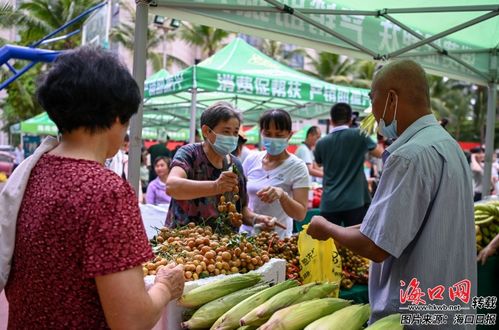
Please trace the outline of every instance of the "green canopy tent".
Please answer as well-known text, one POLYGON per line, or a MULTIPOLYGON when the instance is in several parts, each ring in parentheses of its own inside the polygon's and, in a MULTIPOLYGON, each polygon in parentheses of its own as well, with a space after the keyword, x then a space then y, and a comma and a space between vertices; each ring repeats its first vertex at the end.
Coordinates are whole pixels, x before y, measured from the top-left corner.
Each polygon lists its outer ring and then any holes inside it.
POLYGON ((21 133, 27 134, 38 135, 52 135, 54 136, 58 134, 58 130, 56 125, 52 122, 45 111, 35 116, 20 123, 20 129, 21 133))
MULTIPOLYGON (((415 2, 402 2, 394 0, 256 0, 200 0, 196 1, 156 0, 152 9, 157 14, 216 27, 296 44, 302 46, 356 57, 383 60, 406 57, 418 60, 429 72, 489 86, 486 140, 486 161, 483 191, 488 192, 490 180, 497 101, 499 30, 499 4, 493 0, 422 0, 415 2)), ((134 61, 134 75, 140 86, 145 77, 145 49, 149 0, 137 1, 136 42, 134 61)), ((138 159, 130 167, 132 184, 138 185, 138 159)), ((139 118, 132 123, 132 131, 137 138, 141 130, 139 118)))
MULTIPOLYGON (((46 112, 37 115, 20 123, 19 133, 37 135, 50 135, 55 136, 59 133, 57 127, 53 121, 48 116, 46 112)), ((189 129, 166 130, 158 125, 158 127, 154 126, 144 126, 142 130, 142 138, 147 139, 158 139, 159 137, 168 135, 171 140, 183 141, 187 141, 189 136, 189 129)), ((144 119, 147 124, 150 118, 147 115, 144 119)))
POLYGON ((294 119, 309 119, 328 114, 331 104, 342 101, 351 104, 354 108, 363 110, 370 105, 367 89, 339 86, 319 80, 295 70, 274 60, 248 44, 240 38, 236 38, 217 53, 195 66, 190 67, 174 75, 154 79, 150 78, 145 82, 144 98, 144 114, 161 113, 178 117, 178 121, 170 123, 181 125, 191 121, 191 130, 204 109, 218 100, 226 100, 234 103, 244 116, 244 124, 256 124, 262 110, 273 108, 280 108, 288 110, 294 119))

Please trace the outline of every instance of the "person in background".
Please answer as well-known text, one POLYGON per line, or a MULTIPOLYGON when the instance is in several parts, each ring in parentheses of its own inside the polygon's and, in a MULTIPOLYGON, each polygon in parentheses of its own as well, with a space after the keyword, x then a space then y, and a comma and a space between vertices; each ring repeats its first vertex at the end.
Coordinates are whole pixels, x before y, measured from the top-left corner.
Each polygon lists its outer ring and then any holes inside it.
POLYGON ((142 193, 145 194, 149 181, 149 170, 147 164, 147 156, 146 152, 142 152, 141 157, 140 176, 140 182, 142 190, 142 193))
POLYGON ((251 150, 245 146, 247 140, 243 131, 240 129, 238 136, 238 143, 237 148, 231 153, 235 156, 238 157, 242 164, 244 161, 251 152, 251 150))
POLYGON ((120 176, 127 181, 128 171, 128 156, 129 136, 130 135, 126 134, 123 143, 118 151, 106 166, 108 168, 120 176))
POLYGON ((14 160, 14 164, 13 171, 24 159, 24 151, 23 146, 21 141, 16 147, 14 151, 14 156, 15 156, 14 160))
POLYGON ((350 125, 351 128, 358 128, 360 125, 358 121, 360 116, 360 113, 357 111, 353 111, 352 114, 352 119, 350 125))
MULTIPOLYGON (((259 122, 262 142, 265 147, 265 151, 251 153, 243 164, 244 172, 248 181, 247 185, 249 198, 249 207, 257 213, 268 215, 276 219, 276 225, 275 230, 281 238, 290 237, 293 229, 293 219, 301 221, 305 218, 307 210, 308 193, 310 185, 308 171, 304 162, 286 150, 292 134, 292 122, 289 113, 280 109, 265 111, 261 116, 259 122)), ((243 226, 241 231, 252 231, 251 226, 243 226)))
MULTIPOLYGON (((266 228, 273 229, 271 217, 256 213, 247 206, 246 180, 241 163, 231 152, 235 150, 237 146, 239 128, 241 124, 240 115, 229 102, 217 102, 206 109, 202 114, 200 120, 204 142, 184 145, 178 150, 172 161, 166 185, 166 193, 172 197, 166 220, 166 226, 171 227, 183 226, 192 221, 197 223, 202 222, 215 227, 219 212, 217 208, 221 196, 230 193, 239 195, 235 202, 236 211, 242 215, 242 221, 247 224, 260 223, 266 228)), ((237 233, 238 227, 231 226, 233 231, 237 233)))
POLYGON ((365 215, 371 200, 363 167, 365 157, 367 153, 375 157, 380 157, 382 150, 370 137, 362 133, 359 128, 351 128, 352 110, 347 103, 337 103, 331 108, 330 115, 333 128, 332 132, 317 142, 314 154, 316 162, 322 165, 324 170, 323 187, 323 193, 320 206, 321 215, 333 224, 349 226, 360 224, 365 215))
POLYGON ((484 173, 484 163, 483 165, 485 155, 484 150, 480 147, 475 147, 470 150, 471 154, 470 165, 473 177, 473 182, 474 202, 482 200, 482 185, 484 173))
POLYGON ((169 204, 171 200, 170 196, 166 194, 166 183, 169 172, 170 164, 171 161, 168 157, 160 156, 155 159, 154 164, 154 168, 157 176, 154 180, 150 182, 147 188, 145 199, 146 204, 151 204, 155 205, 164 204, 169 204))
MULTIPOLYGON (((313 217, 307 231, 313 238, 324 240, 332 238, 343 246, 362 256, 372 260, 369 272, 369 300, 371 308, 370 324, 389 314, 399 313, 420 298, 428 304, 448 305, 459 305, 458 312, 443 311, 447 324, 438 324, 438 329, 457 329, 452 320, 460 313, 464 319, 477 311, 470 307, 472 297, 477 296, 477 284, 476 245, 471 175, 470 170, 460 146, 438 123, 430 108, 429 86, 423 68, 412 60, 400 60, 389 63, 374 75, 370 95, 373 115, 378 123, 380 133, 386 137, 398 138, 383 153, 384 167, 376 194, 361 226, 346 228, 331 223, 319 216, 313 217), (429 300, 429 289, 444 287, 446 292, 436 301, 429 300), (464 301, 454 298, 451 293, 463 292, 464 301), (470 299, 469 304, 465 302, 467 295, 470 299), (424 292, 424 296, 417 294, 424 292)), ((413 325, 404 325, 404 329, 418 329, 422 327, 413 325)), ((468 324, 458 329, 475 329, 476 325, 468 324)))
MULTIPOLYGON (((170 137, 166 136, 166 141, 164 138, 160 138, 157 143, 151 146, 147 150, 150 156, 150 160, 151 164, 157 157, 161 156, 169 158, 173 157, 171 151, 166 147, 168 140, 169 142, 169 138, 170 137)), ((154 165, 152 163, 149 170, 149 182, 150 182, 156 178, 156 173, 154 169, 154 165)))
POLYGON ((199 131, 199 129, 196 129, 195 132, 195 140, 196 144, 198 142, 202 142, 203 140, 199 131))
POLYGON ((311 126, 307 131, 305 140, 298 148, 295 153, 297 157, 304 161, 307 166, 310 177, 311 182, 317 181, 317 178, 322 178, 324 174, 322 168, 317 165, 313 152, 317 142, 321 137, 321 132, 319 127, 315 126, 311 126))
POLYGON ((446 130, 447 130, 446 126, 448 125, 449 121, 448 119, 444 117, 445 118, 441 118, 439 122, 439 123, 443 129, 444 128, 446 130))
POLYGON ((499 234, 497 234, 488 245, 483 248, 479 253, 477 257, 477 261, 481 262, 482 265, 486 265, 485 264, 488 258, 496 254, 499 250, 499 234))
POLYGON ((0 196, 0 217, 2 221, 0 271, 0 291, 7 274, 8 278, 5 290, 9 306, 8 329, 150 329, 156 324, 168 302, 182 295, 184 284, 183 267, 171 265, 160 268, 153 284, 147 291, 144 281, 142 265, 154 257, 145 232, 135 194, 129 183, 104 166, 105 160, 115 155, 122 145, 131 117, 137 112, 141 99, 139 88, 128 70, 111 52, 87 46, 61 53, 52 66, 40 80, 36 95, 39 102, 61 133, 60 142, 53 138, 46 138, 33 156, 25 160, 9 180, 0 196), (12 259, 8 258, 6 246, 13 251, 12 259), (12 228, 15 234, 6 235, 12 228))

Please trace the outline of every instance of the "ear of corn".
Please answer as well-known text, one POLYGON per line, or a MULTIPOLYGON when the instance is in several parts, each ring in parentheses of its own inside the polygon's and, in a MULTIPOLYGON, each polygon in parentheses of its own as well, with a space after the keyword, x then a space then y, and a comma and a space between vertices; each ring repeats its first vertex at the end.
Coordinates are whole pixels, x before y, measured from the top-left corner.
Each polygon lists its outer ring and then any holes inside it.
POLYGON ((397 313, 398 314, 393 314, 385 317, 373 323, 373 324, 369 326, 364 330, 403 330, 403 326, 400 321, 401 321, 401 314, 397 313))
POLYGON ((262 330, 300 330, 312 322, 318 319, 350 305, 350 301, 337 298, 324 298, 322 299, 314 299, 290 306, 275 312, 269 320, 258 329, 262 330))
POLYGON ((299 297, 295 303, 298 303, 310 300, 312 299, 323 298, 330 296, 339 286, 339 282, 324 282, 314 286, 309 287, 307 291, 300 297, 299 297))
POLYGON ((211 327, 214 322, 222 315, 238 303, 251 296, 269 287, 269 284, 260 284, 255 286, 237 291, 230 294, 207 303, 199 308, 188 321, 182 323, 182 329, 205 329, 211 327))
POLYGON ((190 308, 195 308, 205 304, 206 303, 234 292, 257 284, 263 277, 259 274, 254 272, 241 275, 233 276, 209 283, 196 288, 185 294, 179 299, 179 305, 190 308))
POLYGON ((312 283, 297 287, 291 288, 281 292, 268 300, 250 312, 243 317, 240 322, 241 325, 251 325, 258 326, 264 324, 272 315, 276 311, 294 304, 317 298, 322 298, 328 296, 332 291, 338 287, 338 283, 312 283))
POLYGON ((247 326, 242 326, 236 329, 239 330, 255 330, 259 327, 253 326, 245 325, 247 326))
POLYGON ((335 329, 350 330, 361 330, 364 323, 369 319, 370 312, 370 308, 368 304, 364 305, 355 305, 349 306, 317 320, 305 327, 305 330, 331 330, 335 329))
POLYGON ((213 330, 228 330, 237 329, 240 325, 240 319, 249 312, 275 295, 282 291, 298 285, 296 281, 289 280, 257 293, 245 299, 229 310, 216 321, 211 328, 213 330))

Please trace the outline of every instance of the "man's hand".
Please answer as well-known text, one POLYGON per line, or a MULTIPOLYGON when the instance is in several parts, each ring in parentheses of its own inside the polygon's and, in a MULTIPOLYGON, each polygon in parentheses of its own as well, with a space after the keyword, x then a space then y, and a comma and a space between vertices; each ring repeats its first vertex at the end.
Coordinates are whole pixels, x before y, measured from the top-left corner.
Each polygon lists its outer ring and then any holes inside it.
POLYGON ((332 224, 323 217, 321 216, 313 216, 310 223, 308 226, 307 230, 307 234, 311 236, 312 238, 320 240, 327 240, 332 237, 330 235, 330 229, 332 225, 332 224))

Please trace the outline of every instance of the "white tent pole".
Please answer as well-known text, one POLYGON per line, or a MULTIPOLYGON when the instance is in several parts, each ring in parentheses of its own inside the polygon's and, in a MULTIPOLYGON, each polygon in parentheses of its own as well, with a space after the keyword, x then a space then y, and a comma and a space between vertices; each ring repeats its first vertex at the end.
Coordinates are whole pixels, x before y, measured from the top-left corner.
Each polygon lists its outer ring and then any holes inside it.
MULTIPOLYGON (((378 10, 352 10, 330 9, 300 8, 300 12, 304 14, 308 14, 343 15, 377 16, 381 13, 388 14, 400 14, 423 13, 437 13, 460 12, 481 12, 498 10, 499 6, 497 5, 476 5, 472 6, 449 6, 445 7, 441 6, 432 7, 410 8, 386 8, 378 10)), ((170 1, 162 7, 198 10, 217 11, 224 10, 250 12, 277 12, 276 8, 262 5, 247 5, 219 4, 203 3, 183 0, 185 1, 170 1)))
POLYGON ((492 12, 488 13, 466 22, 455 26, 451 28, 427 38, 408 46, 393 52, 386 55, 387 58, 391 58, 396 57, 401 54, 405 53, 413 49, 415 49, 423 45, 428 44, 434 41, 442 38, 454 33, 465 29, 469 27, 499 15, 499 12, 492 12))
POLYGON ((485 161, 483 181, 482 188, 482 196, 490 195, 490 190, 492 167, 492 155, 494 151, 494 135, 496 114, 497 92, 497 83, 488 83, 488 103, 487 110, 485 150, 485 161))
POLYGON ((365 53, 375 57, 378 55, 371 50, 339 33, 333 29, 325 25, 318 22, 302 13, 298 10, 291 7, 276 0, 263 0, 266 2, 274 6, 283 12, 292 15, 317 28, 335 37, 357 49, 361 50, 365 53))
POLYGON ((197 92, 196 69, 196 65, 194 65, 193 68, 193 85, 191 91, 191 110, 190 127, 189 143, 194 143, 195 141, 196 119, 197 99, 197 92))
MULTIPOLYGON (((146 55, 148 12, 148 0, 136 0, 136 17, 134 41, 133 75, 139 87, 141 96, 143 99, 144 91, 144 84, 146 76, 146 63, 147 55, 146 55)), ((142 101, 137 112, 131 119, 130 128, 130 143, 129 152, 128 175, 128 179, 138 196, 139 192, 140 171, 141 153, 141 139, 142 131, 143 109, 142 101)))
POLYGON ((497 78, 498 56, 496 54, 491 57, 491 75, 494 80, 488 84, 488 92, 487 115, 486 125, 485 156, 485 160, 484 173, 482 185, 482 196, 490 195, 490 190, 492 167, 492 155, 494 151, 494 142, 495 124, 497 109, 496 110, 497 100, 497 78))
MULTIPOLYGON (((433 48, 437 50, 439 55, 443 55, 447 56, 460 64, 464 67, 482 77, 489 80, 489 77, 465 62, 459 58, 448 53, 447 50, 437 45, 432 42, 428 43, 428 45, 433 48)), ((383 15, 384 18, 390 21, 404 30, 421 40, 425 40, 425 37, 419 33, 413 30, 406 25, 394 18, 389 15, 383 15)), ((415 54, 409 53, 410 56, 414 56, 415 54)))

